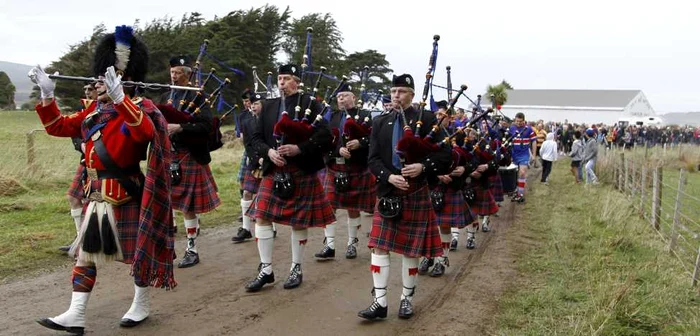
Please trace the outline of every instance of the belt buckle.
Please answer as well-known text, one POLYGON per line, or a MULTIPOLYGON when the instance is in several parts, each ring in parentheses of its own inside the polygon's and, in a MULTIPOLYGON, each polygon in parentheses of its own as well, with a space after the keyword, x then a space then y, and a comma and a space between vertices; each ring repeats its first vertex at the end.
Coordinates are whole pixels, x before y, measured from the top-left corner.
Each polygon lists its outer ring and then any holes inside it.
POLYGON ((93 168, 86 168, 87 173, 88 177, 92 180, 97 180, 98 178, 97 170, 93 168))

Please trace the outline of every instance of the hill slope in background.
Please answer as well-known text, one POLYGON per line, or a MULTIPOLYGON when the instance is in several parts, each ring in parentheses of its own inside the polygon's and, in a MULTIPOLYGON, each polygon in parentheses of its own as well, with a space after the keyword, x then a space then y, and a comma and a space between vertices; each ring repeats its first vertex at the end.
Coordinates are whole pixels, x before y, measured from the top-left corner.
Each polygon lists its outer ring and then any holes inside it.
POLYGON ((7 73, 16 88, 15 99, 15 103, 18 107, 29 100, 29 97, 32 91, 33 84, 27 76, 28 71, 33 67, 29 65, 0 61, 0 71, 3 71, 7 73))

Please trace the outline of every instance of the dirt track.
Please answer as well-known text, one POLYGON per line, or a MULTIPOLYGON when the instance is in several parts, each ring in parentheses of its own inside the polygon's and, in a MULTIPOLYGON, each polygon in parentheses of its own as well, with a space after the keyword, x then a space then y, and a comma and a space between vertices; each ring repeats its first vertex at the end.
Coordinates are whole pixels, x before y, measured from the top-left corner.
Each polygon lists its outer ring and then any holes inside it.
MULTIPOLYGON (((451 266, 442 278, 419 277, 415 302, 416 314, 410 321, 398 320, 397 313, 401 284, 401 257, 393 254, 389 290, 389 317, 384 321, 369 323, 357 317, 357 312, 370 304, 372 281, 369 271, 370 253, 365 244, 371 218, 363 215, 358 258, 350 261, 344 258, 344 244, 347 239, 345 212, 339 211, 336 260, 322 263, 314 261, 313 256, 322 247, 323 229, 310 229, 309 242, 304 253, 304 283, 295 290, 283 290, 282 284, 286 278, 291 260, 288 228, 280 225, 272 260, 277 282, 258 293, 245 293, 244 284, 255 276, 259 260, 255 242, 233 245, 230 240, 237 227, 204 230, 197 242, 202 262, 193 268, 182 270, 176 268, 176 276, 179 286, 172 292, 151 290, 152 308, 150 317, 143 325, 131 330, 119 328, 118 321, 130 306, 133 293, 133 285, 126 265, 114 263, 98 269, 97 283, 88 304, 86 333, 96 335, 394 335, 409 333, 422 333, 434 335, 480 335, 490 333, 499 294, 517 274, 513 264, 516 245, 522 242, 522 233, 513 220, 518 207, 506 200, 497 217, 493 217, 491 233, 477 233, 477 250, 465 250, 466 234, 461 233, 459 249, 450 253, 451 266)), ((45 329, 35 322, 36 318, 56 316, 66 310, 71 299, 70 268, 61 268, 41 276, 0 286, 3 303, 0 307, 1 335, 55 335, 66 334, 45 329)), ((178 240, 178 254, 182 253, 183 240, 178 240)))

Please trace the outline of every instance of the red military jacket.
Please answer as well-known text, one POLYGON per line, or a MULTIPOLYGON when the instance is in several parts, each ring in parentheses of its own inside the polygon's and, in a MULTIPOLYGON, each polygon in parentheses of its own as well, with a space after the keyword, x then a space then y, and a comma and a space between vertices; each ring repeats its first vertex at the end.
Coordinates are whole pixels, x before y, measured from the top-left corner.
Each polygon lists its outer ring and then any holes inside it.
MULTIPOLYGON (((80 137, 84 139, 85 164, 89 172, 103 171, 107 169, 95 151, 94 141, 101 139, 109 156, 118 167, 125 170, 131 168, 138 167, 140 161, 146 158, 149 142, 153 139, 155 132, 152 122, 141 110, 137 105, 141 102, 141 97, 133 100, 126 99, 120 104, 112 104, 96 103, 91 105, 86 109, 70 115, 61 115, 55 101, 45 107, 40 104, 36 106, 36 110, 48 134, 60 137, 80 137), (83 122, 99 113, 116 110, 116 116, 106 121, 104 125, 96 131, 90 134, 83 122), (85 139, 85 135, 90 137, 85 139)), ((131 200, 131 196, 115 178, 103 178, 101 186, 101 193, 104 200, 116 205, 123 204, 131 200)), ((89 179, 97 180, 97 174, 89 174, 89 179)), ((89 186, 91 184, 89 180, 85 185, 89 186)))

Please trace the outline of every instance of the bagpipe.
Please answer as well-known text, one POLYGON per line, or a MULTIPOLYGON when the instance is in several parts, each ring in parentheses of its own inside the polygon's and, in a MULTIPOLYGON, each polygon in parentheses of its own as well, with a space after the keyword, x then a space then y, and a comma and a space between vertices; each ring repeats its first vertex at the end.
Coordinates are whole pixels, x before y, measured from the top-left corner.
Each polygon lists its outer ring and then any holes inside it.
MULTIPOLYGON (((156 106, 161 112, 169 124, 184 124, 194 122, 197 120, 196 116, 205 108, 213 108, 216 101, 221 96, 223 89, 230 84, 230 80, 226 78, 210 93, 205 92, 206 86, 214 75, 217 69, 212 68, 206 78, 200 83, 198 78, 204 53, 208 44, 208 40, 204 40, 204 42, 201 46, 194 66, 190 74, 189 80, 191 85, 193 77, 195 81, 196 94, 188 101, 186 95, 174 105, 173 98, 175 91, 171 90, 170 97, 166 104, 157 104, 156 106)), ((211 128, 208 134, 200 137, 192 136, 180 136, 179 141, 187 145, 207 145, 209 151, 215 151, 223 146, 222 135, 220 128, 222 121, 237 109, 237 104, 220 117, 213 116, 211 122, 211 128)))

